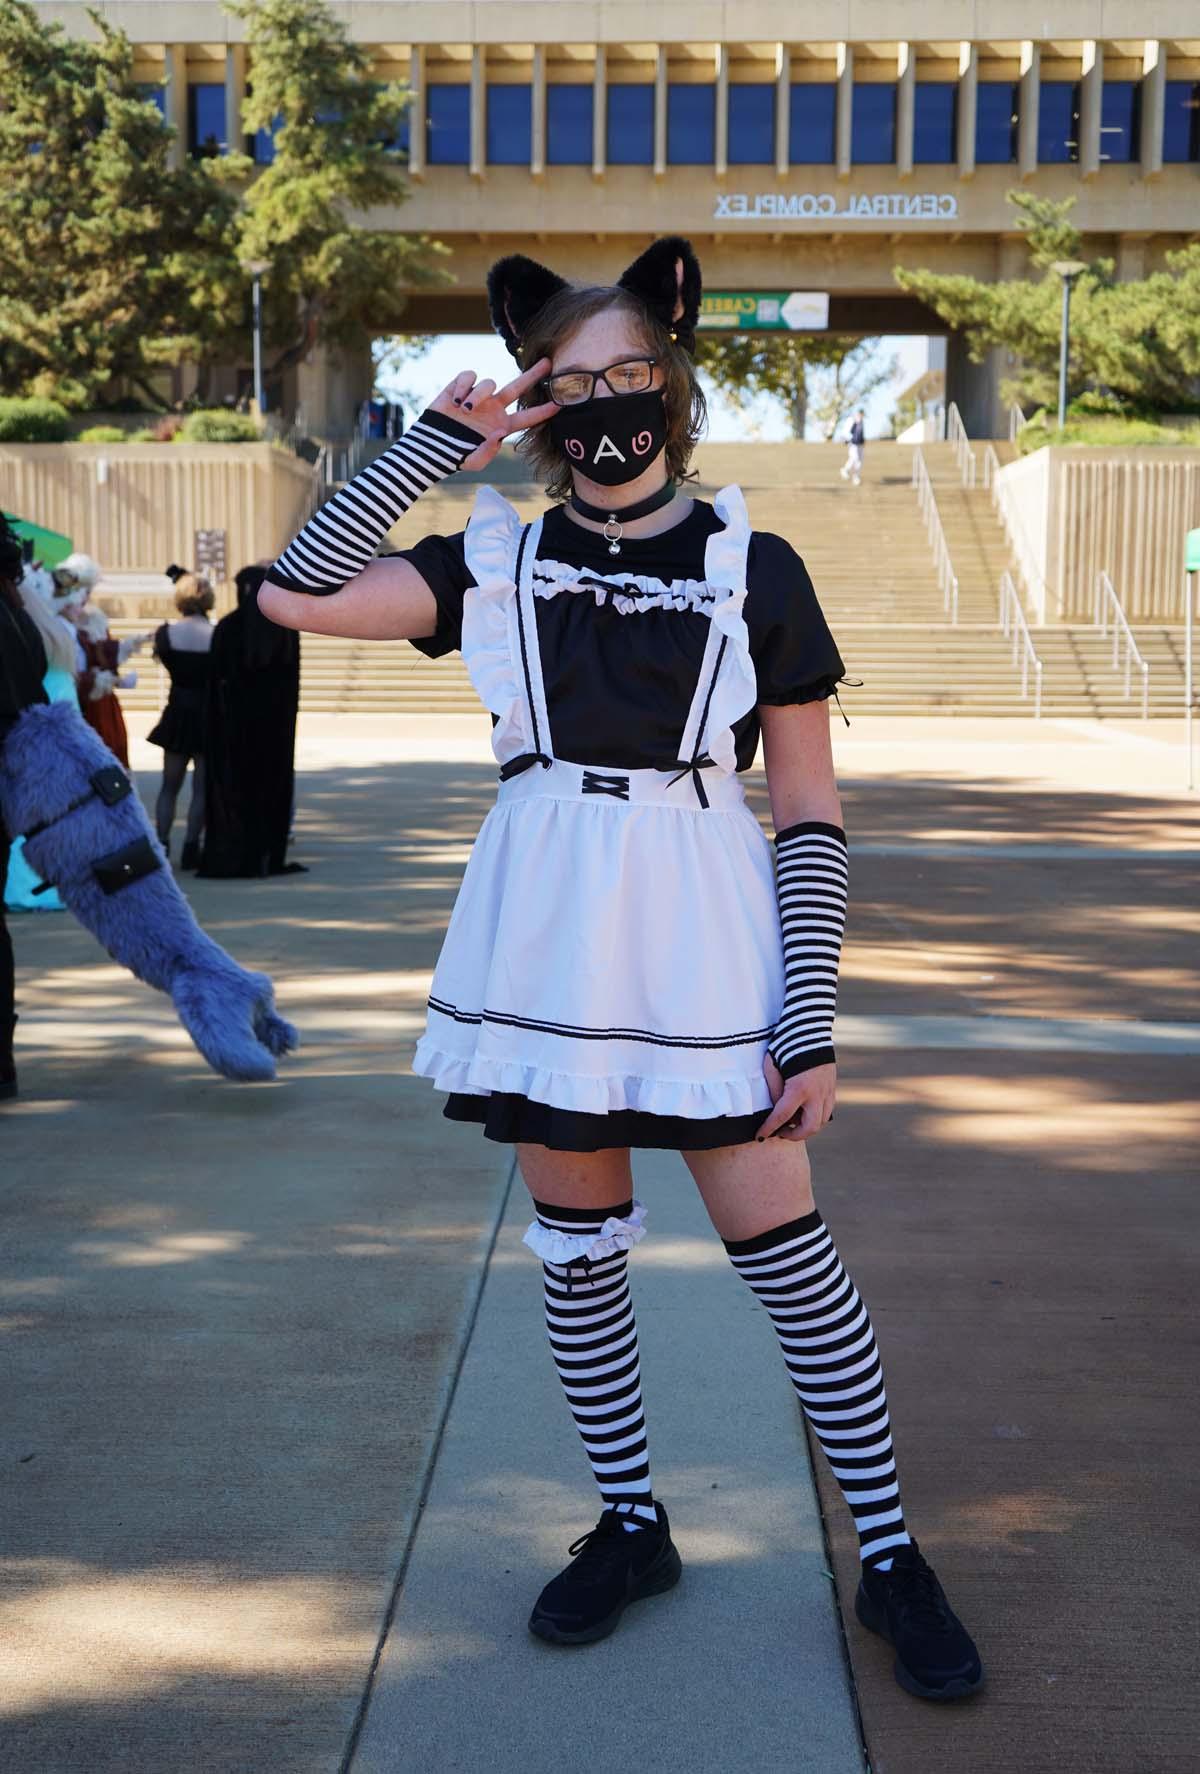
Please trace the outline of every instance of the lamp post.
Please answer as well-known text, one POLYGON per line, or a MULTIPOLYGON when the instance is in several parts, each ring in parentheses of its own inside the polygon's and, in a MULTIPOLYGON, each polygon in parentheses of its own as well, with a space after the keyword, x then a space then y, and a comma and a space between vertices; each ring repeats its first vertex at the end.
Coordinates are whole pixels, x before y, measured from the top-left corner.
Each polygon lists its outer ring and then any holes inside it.
POLYGON ((1089 267, 1083 261, 1055 261, 1051 268, 1062 278, 1062 307, 1060 351, 1058 408, 1058 427, 1060 431, 1064 428, 1066 413, 1070 302, 1072 285, 1076 277, 1089 267))
POLYGON ((260 424, 264 416, 264 407, 262 377, 262 314, 261 281, 271 266, 269 261, 256 259, 243 262, 243 268, 252 278, 253 381, 253 404, 260 424))

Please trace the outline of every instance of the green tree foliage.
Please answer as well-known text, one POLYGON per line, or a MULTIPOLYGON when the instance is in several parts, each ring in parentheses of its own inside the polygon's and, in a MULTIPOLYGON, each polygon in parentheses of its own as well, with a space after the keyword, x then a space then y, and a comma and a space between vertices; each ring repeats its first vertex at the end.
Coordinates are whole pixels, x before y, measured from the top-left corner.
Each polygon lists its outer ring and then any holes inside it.
POLYGON ((316 344, 358 347, 374 333, 400 331, 409 288, 450 282, 449 274, 438 261, 449 250, 429 237, 373 228, 363 219, 375 208, 396 206, 407 194, 400 154, 390 145, 409 98, 402 85, 372 83, 368 58, 321 0, 229 0, 225 9, 243 22, 253 77, 242 115, 246 131, 274 130, 274 160, 262 170, 240 152, 210 163, 215 178, 242 191, 243 204, 238 223, 237 259, 269 263, 264 286, 264 327, 275 357, 267 374, 273 375, 304 357, 316 344))
POLYGON ((810 416, 826 439, 833 438, 847 415, 894 374, 894 363, 882 359, 879 340, 846 335, 747 331, 698 333, 696 363, 730 401, 742 411, 764 396, 775 402, 787 417, 793 438, 803 439, 810 416))
POLYGON ((231 226, 237 206, 193 162, 176 171, 166 164, 170 137, 156 108, 137 96, 130 41, 92 11, 98 41, 73 40, 22 0, 0 0, 0 279, 0 380, 7 393, 54 397, 76 411, 94 405, 115 376, 139 379, 163 365, 207 358, 222 350, 240 319, 241 289, 230 273, 231 226))
POLYGON ((40 397, 1 397, 0 402, 0 442, 58 442, 67 440, 70 433, 70 417, 66 408, 52 399, 40 397))
MULTIPOLYGON (((1119 282, 1113 259, 1095 258, 1075 281, 1072 293, 1068 376, 1072 392, 1092 387, 1110 392, 1128 410, 1165 411, 1193 404, 1195 379, 1200 373, 1200 243, 1167 255, 1167 268, 1142 279, 1119 282)), ((1004 396, 1027 406, 1050 405, 1056 400, 1063 285, 1051 267, 1056 259, 1083 259, 1081 234, 1069 218, 1075 199, 1056 201, 1017 191, 1008 194, 1028 243, 1034 278, 994 283, 922 270, 896 270, 898 285, 923 299, 940 317, 965 335, 970 356, 979 362, 993 345, 1005 348, 1019 361, 1016 372, 1001 385, 1004 396)))

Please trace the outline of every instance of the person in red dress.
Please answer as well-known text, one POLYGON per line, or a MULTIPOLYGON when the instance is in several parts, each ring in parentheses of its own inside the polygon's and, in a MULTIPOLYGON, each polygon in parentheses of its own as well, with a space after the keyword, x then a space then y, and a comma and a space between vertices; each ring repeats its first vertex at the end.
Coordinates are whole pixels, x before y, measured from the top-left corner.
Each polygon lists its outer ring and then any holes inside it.
POLYGON ((106 612, 90 601, 92 592, 102 573, 94 559, 79 552, 68 556, 53 573, 62 611, 76 628, 79 653, 77 684, 80 707, 84 717, 125 768, 129 770, 128 739, 123 714, 114 690, 136 686, 137 672, 121 673, 126 660, 150 638, 149 633, 118 640, 110 636, 106 612))

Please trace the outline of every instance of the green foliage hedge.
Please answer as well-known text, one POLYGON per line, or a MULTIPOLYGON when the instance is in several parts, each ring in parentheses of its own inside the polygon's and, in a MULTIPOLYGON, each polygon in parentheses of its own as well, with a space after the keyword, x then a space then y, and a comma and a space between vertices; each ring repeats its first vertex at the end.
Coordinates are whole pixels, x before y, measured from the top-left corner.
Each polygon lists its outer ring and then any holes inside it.
POLYGON ((46 398, 0 398, 0 442, 21 443, 47 443, 64 441, 69 437, 70 425, 68 412, 60 403, 46 398))
POLYGON ((200 409, 188 415, 176 434, 175 441, 182 443, 236 443, 261 441, 261 433, 258 425, 251 416, 222 409, 200 409))
POLYGON ((123 443, 128 441, 128 434, 119 427, 103 424, 90 427, 80 432, 75 440, 80 443, 100 444, 105 443, 123 443))
POLYGON ((1017 447, 1020 454, 1029 454, 1048 445, 1087 445, 1095 447, 1126 447, 1142 445, 1170 445, 1195 447, 1200 444, 1200 422, 1186 426, 1165 426, 1150 418, 1116 416, 1075 410, 1077 402, 1068 409, 1066 426, 1060 430, 1055 421, 1056 417, 1041 409, 1030 418, 1017 434, 1017 447))

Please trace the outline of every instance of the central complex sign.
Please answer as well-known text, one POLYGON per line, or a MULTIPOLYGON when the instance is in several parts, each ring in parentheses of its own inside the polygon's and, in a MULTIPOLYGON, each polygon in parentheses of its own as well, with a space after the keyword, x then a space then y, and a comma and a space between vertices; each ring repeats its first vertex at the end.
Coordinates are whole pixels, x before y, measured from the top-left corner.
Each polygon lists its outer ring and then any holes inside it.
POLYGON ((711 291, 703 293, 698 324, 701 330, 825 330, 828 326, 829 297, 827 292, 732 292, 711 291))
POLYGON ((800 219, 843 220, 952 219, 958 216, 958 198, 953 193, 875 193, 839 194, 831 192, 788 192, 767 191, 754 193, 718 193, 714 196, 714 219, 800 219))

